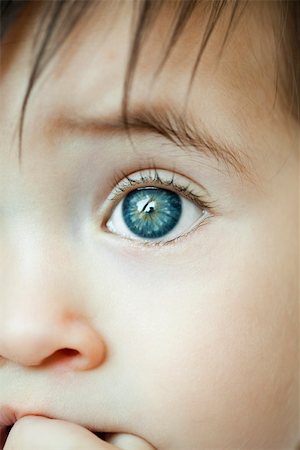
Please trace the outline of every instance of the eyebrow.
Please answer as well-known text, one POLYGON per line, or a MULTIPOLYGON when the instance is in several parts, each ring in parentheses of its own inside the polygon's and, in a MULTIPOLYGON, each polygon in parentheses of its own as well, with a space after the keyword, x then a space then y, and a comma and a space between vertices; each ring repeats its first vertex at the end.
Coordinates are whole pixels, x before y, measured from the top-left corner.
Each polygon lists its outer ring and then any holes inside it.
MULTIPOLYGON (((224 163, 226 167, 230 166, 238 176, 253 183, 254 182, 253 173, 249 156, 234 145, 219 141, 211 135, 207 129, 197 120, 198 126, 195 125, 195 120, 189 117, 188 119, 178 112, 176 109, 169 106, 149 106, 143 105, 129 110, 127 116, 127 121, 130 132, 139 133, 150 133, 163 136, 170 140, 187 153, 191 155, 204 155, 215 159, 224 163)), ((125 133, 126 127, 122 116, 119 112, 100 117, 89 117, 75 116, 64 119, 60 126, 66 127, 72 131, 79 131, 90 134, 125 133)))

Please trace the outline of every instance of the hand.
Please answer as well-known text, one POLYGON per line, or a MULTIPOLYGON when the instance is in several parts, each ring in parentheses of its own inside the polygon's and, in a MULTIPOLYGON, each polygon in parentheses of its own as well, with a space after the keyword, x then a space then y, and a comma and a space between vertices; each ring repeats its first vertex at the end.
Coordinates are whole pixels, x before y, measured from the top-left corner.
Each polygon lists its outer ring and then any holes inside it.
POLYGON ((109 437, 108 442, 104 441, 82 426, 69 422, 61 420, 51 419, 39 416, 25 416, 15 423, 10 432, 3 450, 121 450, 156 450, 150 444, 137 436, 123 433, 109 433, 109 437))

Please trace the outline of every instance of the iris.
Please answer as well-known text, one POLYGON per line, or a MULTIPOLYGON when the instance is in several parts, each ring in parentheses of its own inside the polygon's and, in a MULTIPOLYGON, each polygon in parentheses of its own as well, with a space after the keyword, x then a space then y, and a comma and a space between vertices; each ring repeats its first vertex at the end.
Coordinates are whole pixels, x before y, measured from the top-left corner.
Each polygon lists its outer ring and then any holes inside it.
POLYGON ((122 212, 124 220, 130 231, 139 237, 153 239, 161 237, 167 234, 175 227, 179 220, 182 212, 182 201, 179 195, 172 191, 159 188, 149 187, 147 188, 140 188, 130 192, 125 198, 122 205, 122 212))

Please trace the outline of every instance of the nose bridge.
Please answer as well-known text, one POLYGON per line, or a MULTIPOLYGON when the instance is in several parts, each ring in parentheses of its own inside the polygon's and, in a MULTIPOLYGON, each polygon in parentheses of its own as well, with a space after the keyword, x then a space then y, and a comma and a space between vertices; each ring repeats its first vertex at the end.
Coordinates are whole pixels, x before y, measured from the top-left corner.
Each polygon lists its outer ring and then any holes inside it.
POLYGON ((33 313, 38 320, 40 313, 47 309, 49 314, 54 315, 59 301, 53 302, 61 296, 66 300, 66 295, 62 295, 64 287, 61 282, 63 275, 64 265, 59 263, 58 255, 62 250, 55 239, 51 234, 41 230, 37 223, 24 216, 15 217, 10 223, 9 231, 5 230, 4 239, 2 239, 1 270, 1 284, 0 289, 1 293, 0 308, 2 318, 8 320, 8 314, 14 316, 14 321, 26 322, 33 313))
POLYGON ((46 269, 48 276, 55 272, 57 267, 54 263, 63 258, 63 242, 60 238, 51 225, 51 221, 47 222, 41 220, 33 214, 24 214, 18 213, 8 218, 1 231, 1 246, 3 249, 2 256, 0 256, 1 262, 1 272, 4 272, 6 279, 18 275, 15 281, 17 282, 20 278, 24 281, 30 281, 33 277, 38 278, 43 275, 46 269))
POLYGON ((82 292, 79 286, 80 276, 76 275, 69 249, 62 239, 43 226, 23 217, 22 221, 16 219, 9 232, 1 245, 4 251, 0 255, 1 280, 0 293, 0 356, 14 361, 24 365, 37 365, 57 353, 61 354, 60 360, 65 358, 66 350, 72 350, 71 355, 76 355, 77 366, 95 367, 103 358, 103 344, 102 339, 92 325, 85 320, 83 308, 82 292))
POLYGON ((0 293, 1 291, 0 311, 4 304, 8 308, 16 308, 24 318, 34 309, 37 315, 40 308, 44 309, 49 302, 51 306, 49 313, 54 314, 57 307, 67 306, 68 297, 72 297, 72 306, 78 290, 74 268, 70 251, 65 239, 50 226, 41 221, 35 220, 24 215, 18 215, 11 221, 9 230, 4 230, 1 247, 3 250, 0 257, 1 279, 0 293))

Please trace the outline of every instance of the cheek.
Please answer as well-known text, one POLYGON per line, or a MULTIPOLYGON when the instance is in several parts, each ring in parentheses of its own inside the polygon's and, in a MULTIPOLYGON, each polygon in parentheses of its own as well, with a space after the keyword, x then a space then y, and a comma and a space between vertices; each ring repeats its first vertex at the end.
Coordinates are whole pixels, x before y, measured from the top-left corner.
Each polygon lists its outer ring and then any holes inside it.
MULTIPOLYGON (((247 448, 273 448, 286 445, 297 429, 296 376, 298 364, 297 353, 297 339, 298 335, 296 289, 291 280, 289 270, 280 273, 276 282, 276 262, 270 267, 271 257, 254 257, 249 247, 234 253, 229 245, 227 252, 212 257, 213 268, 207 260, 197 267, 184 264, 178 269, 165 266, 144 266, 139 278, 139 293, 134 294, 143 299, 138 328, 143 344, 134 349, 139 355, 143 374, 139 385, 140 395, 149 412, 148 418, 161 438, 161 448, 184 448, 207 447, 224 448, 224 441, 231 448, 240 448, 243 442, 247 448), (164 430, 158 428, 157 417, 167 416, 167 423, 164 430)), ((195 261, 195 255, 187 255, 187 261, 195 261)))
POLYGON ((296 387, 297 380, 292 378, 297 369, 296 351, 290 348, 291 336, 296 337, 296 328, 286 333, 275 329, 288 326, 288 322, 273 316, 253 324, 242 314, 234 314, 224 311, 222 316, 207 314, 195 314, 189 318, 182 316, 171 323, 164 321, 164 330, 157 336, 151 336, 151 348, 144 357, 146 364, 143 398, 155 418, 167 413, 169 430, 181 430, 180 434, 192 438, 191 442, 201 442, 201 448, 213 446, 221 448, 225 441, 230 443, 230 448, 239 448, 243 439, 250 439, 251 448, 259 448, 260 443, 266 439, 271 448, 275 448, 284 436, 288 436, 288 427, 296 427, 295 423, 290 422, 296 415, 296 401, 293 406, 288 405, 288 399, 296 399, 295 392, 288 392, 292 386, 296 387), (259 327, 267 328, 270 332, 258 331, 259 327))
MULTIPOLYGON (((255 214, 247 214, 241 218, 227 218, 216 221, 181 246, 163 251, 129 249, 127 245, 118 240, 113 249, 111 243, 98 249, 95 254, 88 255, 87 261, 98 259, 94 266, 95 278, 89 285, 98 287, 91 295, 95 300, 95 306, 99 305, 98 295, 108 299, 98 320, 107 327, 107 335, 111 336, 120 368, 122 387, 120 394, 133 413, 135 427, 139 423, 141 434, 146 427, 150 437, 154 436, 159 450, 175 450, 203 448, 243 448, 247 449, 290 448, 298 428, 297 394, 299 361, 298 356, 298 317, 297 248, 289 237, 297 234, 293 228, 284 241, 282 231, 288 228, 275 217, 262 208, 255 214)), ((291 214, 282 214, 290 223, 291 214)), ((87 263, 89 277, 93 270, 87 263)))

